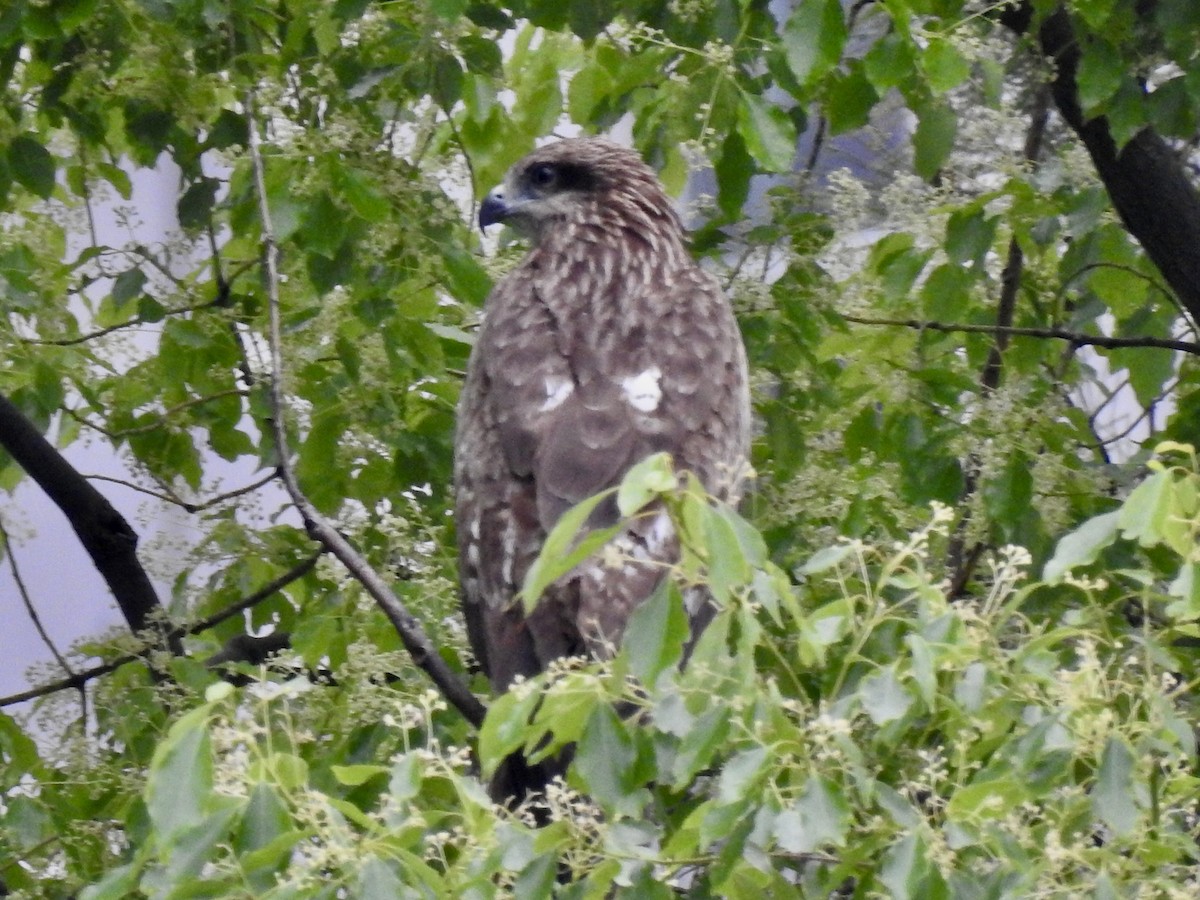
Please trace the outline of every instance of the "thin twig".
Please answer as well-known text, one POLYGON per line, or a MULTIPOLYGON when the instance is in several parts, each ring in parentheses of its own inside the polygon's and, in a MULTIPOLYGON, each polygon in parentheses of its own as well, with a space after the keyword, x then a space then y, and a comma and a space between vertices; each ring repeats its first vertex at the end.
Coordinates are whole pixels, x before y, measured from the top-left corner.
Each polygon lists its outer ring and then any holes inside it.
POLYGON ((262 487, 277 477, 277 472, 273 471, 259 479, 242 487, 214 496, 200 503, 187 502, 176 496, 153 490, 124 479, 98 474, 85 474, 81 477, 90 480, 98 480, 116 484, 157 499, 162 502, 177 506, 189 513, 196 513, 252 492, 262 487))
MULTIPOLYGON (((258 590, 228 607, 185 628, 174 629, 171 635, 175 638, 194 635, 209 629, 269 598, 283 588, 307 574, 314 566, 324 551, 319 551, 258 590)), ((74 673, 71 677, 43 685, 15 694, 0 698, 0 708, 50 695, 62 690, 80 688, 92 679, 108 674, 127 664, 143 660, 154 648, 147 648, 144 652, 126 654, 102 664, 74 673)))
POLYGON ((1 519, 0 521, 0 540, 3 544, 13 579, 27 614, 34 626, 39 636, 59 665, 69 675, 73 676, 74 672, 47 633, 33 604, 20 571, 10 536, 1 519))
POLYGON ((254 94, 250 92, 245 99, 249 131, 249 151, 259 208, 269 315, 270 387, 271 421, 281 479, 304 521, 309 534, 331 552, 372 597, 393 625, 415 664, 429 675, 444 696, 472 725, 481 726, 486 710, 482 703, 457 677, 441 657, 420 624, 378 574, 312 504, 300 488, 291 463, 284 418, 283 367, 278 263, 280 250, 274 238, 268 201, 254 94))
POLYGON ((1153 348, 1173 350, 1200 356, 1200 343, 1173 339, 1164 339, 1145 337, 1127 338, 1089 335, 1057 328, 1010 327, 961 323, 947 323, 909 319, 876 318, 844 314, 842 318, 851 323, 873 326, 901 327, 922 331, 932 331, 950 333, 1000 334, 1048 339, 1062 340, 1076 346, 1096 346, 1110 349, 1121 348, 1153 348))
POLYGON ((248 396, 248 390, 240 388, 232 388, 210 395, 189 399, 166 409, 156 414, 157 418, 154 422, 119 430, 111 430, 92 421, 77 411, 68 407, 63 407, 63 412, 80 424, 90 428, 114 440, 134 435, 152 432, 164 426, 170 417, 187 409, 231 396, 248 396))
POLYGON ((103 328, 73 338, 51 339, 19 338, 22 343, 30 345, 72 346, 84 343, 117 331, 146 324, 155 324, 162 318, 205 310, 219 304, 217 301, 207 301, 203 303, 182 307, 163 310, 154 322, 150 322, 140 315, 136 316, 128 321, 103 328))

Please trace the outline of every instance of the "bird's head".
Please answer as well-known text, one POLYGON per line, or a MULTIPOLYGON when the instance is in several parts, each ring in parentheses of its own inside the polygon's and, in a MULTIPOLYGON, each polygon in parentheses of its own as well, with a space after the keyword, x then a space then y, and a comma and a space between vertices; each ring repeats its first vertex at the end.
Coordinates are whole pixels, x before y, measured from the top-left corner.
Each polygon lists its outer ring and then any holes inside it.
POLYGON ((487 195, 479 211, 480 228, 503 222, 535 242, 562 226, 582 222, 596 222, 619 216, 628 221, 643 220, 650 228, 678 227, 678 219, 656 176, 635 151, 603 139, 577 137, 541 147, 526 156, 510 169, 503 183, 487 195))

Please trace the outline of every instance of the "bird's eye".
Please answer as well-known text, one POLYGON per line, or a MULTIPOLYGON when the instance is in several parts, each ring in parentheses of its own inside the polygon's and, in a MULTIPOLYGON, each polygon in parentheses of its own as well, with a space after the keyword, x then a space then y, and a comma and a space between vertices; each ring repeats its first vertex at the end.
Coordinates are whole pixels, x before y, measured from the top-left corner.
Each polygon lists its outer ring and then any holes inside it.
POLYGON ((553 166, 546 164, 542 164, 534 167, 530 173, 530 180, 535 186, 542 187, 548 186, 554 182, 556 176, 556 172, 553 166))

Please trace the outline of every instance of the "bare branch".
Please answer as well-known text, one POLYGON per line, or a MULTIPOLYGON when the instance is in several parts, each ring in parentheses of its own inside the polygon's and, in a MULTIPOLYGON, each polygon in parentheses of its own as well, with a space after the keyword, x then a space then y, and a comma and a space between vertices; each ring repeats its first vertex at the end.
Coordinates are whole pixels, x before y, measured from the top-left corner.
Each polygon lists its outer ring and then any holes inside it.
MULTIPOLYGON (((75 346, 118 331, 147 324, 154 324, 160 319, 150 322, 142 316, 138 315, 125 322, 92 331, 74 338, 50 339, 20 338, 21 342, 30 345, 75 346)), ((167 317, 200 311, 218 305, 218 301, 214 300, 198 304, 165 310, 158 314, 160 318, 167 317)))
POLYGON ((119 485, 154 498, 162 502, 177 506, 190 513, 196 513, 252 492, 262 487, 277 477, 277 472, 273 471, 259 479, 242 487, 214 496, 200 503, 193 503, 183 500, 176 495, 153 490, 124 479, 98 474, 83 474, 84 479, 102 481, 119 485))
POLYGON ((169 418, 188 409, 231 396, 248 396, 248 391, 240 388, 232 388, 210 395, 189 399, 166 409, 156 414, 156 421, 142 425, 114 431, 92 421, 74 409, 63 407, 63 412, 79 423, 100 433, 111 439, 116 440, 138 434, 148 433, 164 426, 169 418))
MULTIPOLYGON (((258 590, 217 613, 200 620, 185 628, 175 629, 172 633, 176 639, 200 633, 213 627, 267 599, 289 584, 304 576, 313 568, 324 551, 319 551, 258 590)), ((114 671, 124 665, 144 660, 147 650, 142 653, 125 654, 113 660, 73 674, 71 677, 43 685, 15 694, 0 698, 0 708, 32 700, 64 690, 81 688, 89 681, 114 671)))
POLYGON ((61 668, 69 675, 73 676, 74 672, 47 633, 33 604, 19 569, 12 542, 2 520, 0 520, 0 537, 5 549, 13 579, 26 611, 38 634, 61 668))
POLYGON ((1042 328, 980 325, 965 323, 947 323, 909 319, 874 318, 845 314, 842 318, 851 323, 873 326, 900 327, 923 331, 932 331, 950 333, 1000 334, 1066 341, 1075 346, 1096 346, 1110 349, 1121 348, 1154 348, 1172 350, 1200 356, 1200 343, 1173 339, 1164 339, 1145 337, 1127 338, 1089 335, 1058 328, 1042 328))
POLYGON ((302 577, 312 570, 325 550, 319 550, 291 569, 258 590, 217 613, 196 622, 187 628, 186 634, 193 635, 209 629, 254 606, 276 593, 286 586, 302 577))
POLYGON ((245 100, 249 129, 249 150, 259 206, 269 312, 269 346, 271 358, 270 395, 272 424, 281 479, 304 521, 309 534, 331 552, 363 586, 392 623, 415 664, 429 675, 442 693, 472 725, 480 726, 486 711, 482 703, 457 677, 441 657, 420 624, 378 574, 312 504, 300 488, 291 463, 284 418, 282 341, 278 267, 279 251, 272 229, 254 94, 250 93, 245 100))

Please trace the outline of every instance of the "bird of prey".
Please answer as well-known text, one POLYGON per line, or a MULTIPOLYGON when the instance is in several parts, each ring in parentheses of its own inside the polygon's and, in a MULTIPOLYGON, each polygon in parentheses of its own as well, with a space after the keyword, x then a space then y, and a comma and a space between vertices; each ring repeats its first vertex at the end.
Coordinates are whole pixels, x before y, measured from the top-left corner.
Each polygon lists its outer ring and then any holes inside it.
MULTIPOLYGON (((652 593, 680 549, 666 512, 637 517, 610 543, 610 552, 594 555, 547 589, 529 616, 516 596, 550 529, 569 507, 618 483, 632 466, 654 452, 669 451, 677 470, 692 470, 711 494, 735 504, 747 466, 750 419, 745 352, 732 311, 717 280, 690 259, 680 219, 654 173, 634 151, 602 139, 580 138, 545 145, 519 161, 480 207, 479 226, 505 222, 532 243, 518 267, 498 282, 487 300, 459 405, 455 446, 456 519, 463 605, 471 646, 496 691, 504 691, 517 676, 533 676, 559 656, 611 656, 632 611, 652 593)), ((691 596, 688 609, 694 636, 713 614, 706 596, 691 596)), ((608 526, 619 519, 614 501, 594 511, 587 527, 608 526)))

